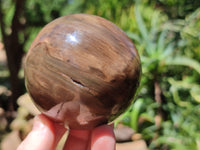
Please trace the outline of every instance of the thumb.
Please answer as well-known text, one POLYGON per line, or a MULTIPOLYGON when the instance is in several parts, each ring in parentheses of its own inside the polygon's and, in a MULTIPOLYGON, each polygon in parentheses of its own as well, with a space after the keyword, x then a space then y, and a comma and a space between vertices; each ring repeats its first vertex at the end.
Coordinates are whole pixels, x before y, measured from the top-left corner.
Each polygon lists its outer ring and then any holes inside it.
POLYGON ((28 134, 24 141, 21 143, 17 149, 18 150, 53 150, 56 146, 59 140, 62 136, 66 130, 63 126, 60 125, 53 122, 44 115, 41 114, 41 115, 35 117, 34 120, 33 127, 32 131, 28 134))

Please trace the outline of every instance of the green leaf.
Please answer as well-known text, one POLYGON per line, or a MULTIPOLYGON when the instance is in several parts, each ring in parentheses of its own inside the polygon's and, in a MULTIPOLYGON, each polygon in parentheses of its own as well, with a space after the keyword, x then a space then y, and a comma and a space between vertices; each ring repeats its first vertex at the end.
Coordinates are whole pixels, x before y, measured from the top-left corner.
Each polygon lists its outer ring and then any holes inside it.
POLYGON ((141 38, 137 35, 139 34, 135 34, 131 32, 126 32, 126 33, 129 37, 131 39, 139 43, 141 42, 141 38))
POLYGON ((180 106, 183 107, 191 107, 191 103, 187 101, 184 101, 180 98, 178 90, 182 88, 187 88, 188 84, 184 83, 186 82, 180 81, 176 81, 172 78, 169 78, 168 80, 171 85, 170 89, 170 93, 171 92, 175 103, 180 106))
POLYGON ((183 56, 176 56, 176 57, 169 59, 166 60, 166 65, 180 65, 189 67, 195 69, 200 75, 200 63, 197 61, 191 58, 190 58, 183 56))
POLYGON ((162 59, 166 59, 169 58, 172 53, 174 49, 174 43, 169 43, 166 47, 162 54, 162 59))
POLYGON ((138 25, 138 28, 143 38, 144 40, 145 38, 145 42, 146 41, 150 40, 148 38, 148 33, 147 29, 143 20, 139 9, 139 5, 137 4, 136 4, 134 13, 135 13, 136 20, 138 25))
POLYGON ((163 30, 160 35, 158 41, 157 46, 157 50, 159 54, 162 54, 165 49, 164 50, 165 46, 165 40, 167 33, 167 31, 165 30, 163 30))
POLYGON ((144 101, 144 99, 140 99, 136 100, 136 101, 133 105, 133 107, 131 113, 131 122, 130 123, 132 128, 136 131, 137 131, 138 127, 138 121, 139 115, 141 108, 142 105, 144 101))
POLYGON ((194 100, 198 102, 199 104, 200 102, 200 86, 193 86, 193 87, 190 91, 191 96, 195 99, 194 100))

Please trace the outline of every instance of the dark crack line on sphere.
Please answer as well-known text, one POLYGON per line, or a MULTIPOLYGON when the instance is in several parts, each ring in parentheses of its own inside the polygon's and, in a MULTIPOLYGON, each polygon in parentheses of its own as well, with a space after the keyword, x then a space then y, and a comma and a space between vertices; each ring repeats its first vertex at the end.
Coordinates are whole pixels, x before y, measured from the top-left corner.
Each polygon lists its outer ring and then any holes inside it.
POLYGON ((60 112, 61 111, 64 104, 64 102, 63 102, 57 112, 56 117, 57 118, 60 112))
POLYGON ((70 77, 73 83, 78 86, 84 89, 90 94, 94 96, 99 95, 93 90, 92 90, 79 81, 76 80, 71 77, 70 77))
POLYGON ((71 79, 73 82, 74 83, 79 86, 84 87, 86 86, 84 85, 79 81, 76 80, 72 78, 71 79))

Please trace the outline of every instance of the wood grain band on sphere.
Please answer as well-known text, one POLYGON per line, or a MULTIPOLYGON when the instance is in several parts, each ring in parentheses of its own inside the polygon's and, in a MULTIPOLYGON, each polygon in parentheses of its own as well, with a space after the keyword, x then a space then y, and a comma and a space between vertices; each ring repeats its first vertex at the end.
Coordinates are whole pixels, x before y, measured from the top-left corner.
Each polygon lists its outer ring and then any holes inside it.
MULTIPOLYGON (((47 111, 58 104, 67 102, 74 101, 84 109, 86 116, 81 116, 88 122, 96 121, 90 116, 99 116, 99 119, 105 122, 112 120, 127 108, 129 104, 130 104, 138 86, 140 78, 141 67, 138 53, 130 39, 126 36, 124 32, 112 23, 102 18, 96 16, 81 14, 71 15, 59 18, 44 27, 35 39, 31 46, 26 58, 25 71, 26 84, 28 91, 38 106, 47 111)), ((63 113, 59 109, 57 113, 63 113)))

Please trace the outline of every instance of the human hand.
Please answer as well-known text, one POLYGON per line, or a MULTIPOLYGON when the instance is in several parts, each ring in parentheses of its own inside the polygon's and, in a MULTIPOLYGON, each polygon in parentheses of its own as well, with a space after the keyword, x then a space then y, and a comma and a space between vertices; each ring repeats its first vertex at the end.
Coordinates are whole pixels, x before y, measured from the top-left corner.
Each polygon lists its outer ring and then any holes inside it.
MULTIPOLYGON (((59 141, 65 132, 68 132, 66 128, 63 126, 57 123, 53 122, 44 115, 43 116, 42 114, 35 117, 32 130, 25 139, 19 146, 16 150, 54 150, 56 147, 59 141)), ((63 150, 111 150, 115 150, 115 139, 112 126, 107 125, 103 125, 91 130, 70 130, 69 134, 64 146, 63 150)))

